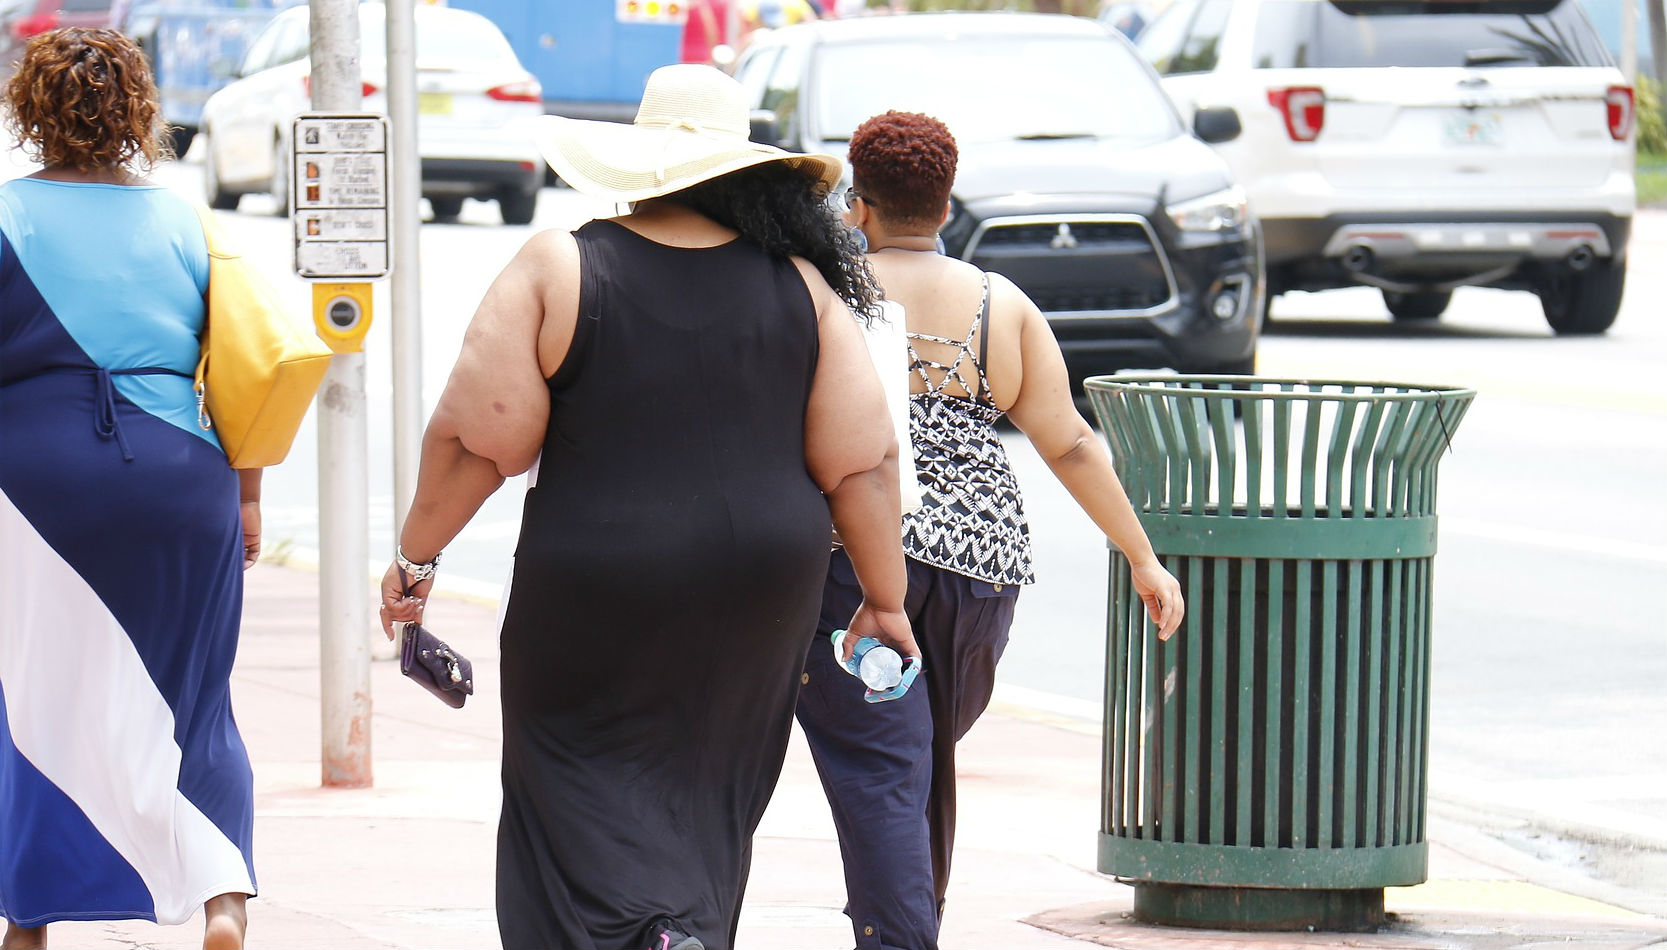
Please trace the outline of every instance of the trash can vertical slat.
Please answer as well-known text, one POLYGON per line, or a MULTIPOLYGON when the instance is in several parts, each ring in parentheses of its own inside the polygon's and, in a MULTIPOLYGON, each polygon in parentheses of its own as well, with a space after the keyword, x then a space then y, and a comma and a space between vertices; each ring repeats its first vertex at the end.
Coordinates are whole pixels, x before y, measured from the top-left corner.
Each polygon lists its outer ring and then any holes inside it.
POLYGON ((1389 619, 1384 632, 1382 662, 1386 677, 1382 700, 1385 721, 1382 742, 1383 754, 1379 764, 1382 778, 1381 809, 1375 835, 1379 846, 1395 843, 1392 828, 1397 805, 1398 774, 1396 770, 1402 693, 1402 598, 1407 561, 1402 560, 1389 563, 1389 619))
POLYGON ((1345 685, 1342 726, 1344 738, 1340 808, 1343 820, 1340 842, 1344 847, 1359 847, 1361 809, 1359 804, 1360 786, 1359 764, 1361 739, 1358 724, 1363 721, 1362 678, 1363 624, 1366 595, 1366 564, 1360 560, 1350 560, 1348 564, 1348 604, 1344 661, 1345 685))
POLYGON ((1301 440, 1300 517, 1311 520, 1316 516, 1317 496, 1317 463, 1320 449, 1322 413, 1320 404, 1308 401, 1305 405, 1305 424, 1301 440))
POLYGON ((1247 558, 1239 560, 1238 570, 1240 575, 1238 708, 1236 753, 1237 763, 1235 845, 1252 847, 1252 809, 1255 799, 1253 781, 1256 716, 1257 701, 1255 667, 1257 639, 1256 589, 1257 561, 1247 558))
MULTIPOLYGON (((1179 759, 1184 750, 1184 733, 1180 715, 1181 705, 1179 698, 1182 652, 1178 643, 1157 641, 1154 634, 1149 647, 1154 657, 1160 659, 1158 674, 1161 678, 1156 689, 1157 701, 1162 712, 1158 728, 1153 731, 1160 745, 1162 775, 1161 798, 1157 809, 1161 840, 1176 842, 1183 841, 1179 809, 1180 790, 1179 759)), ((1176 558, 1170 569, 1172 574, 1184 576, 1180 564, 1186 559, 1176 558)))
POLYGON ((1211 628, 1222 631, 1222 636, 1213 641, 1211 675, 1217 692, 1211 698, 1210 759, 1209 764, 1210 786, 1210 844, 1227 845, 1226 830, 1228 773, 1227 769, 1228 709, 1236 697, 1224 688, 1229 681, 1228 660, 1232 639, 1242 633, 1230 627, 1228 621, 1229 572, 1231 568, 1228 559, 1216 559, 1212 567, 1214 572, 1211 608, 1211 628))
POLYGON ((1311 650, 1311 618, 1312 576, 1309 563, 1298 561, 1293 564, 1295 574, 1292 663, 1293 680, 1289 694, 1291 709, 1289 720, 1292 728, 1290 753, 1292 766, 1285 780, 1290 799, 1289 810, 1290 838, 1288 846, 1295 848, 1307 847, 1306 830, 1308 811, 1307 791, 1312 771, 1307 756, 1309 747, 1311 650))
POLYGON ((1206 655, 1209 650, 1208 633, 1203 628, 1204 610, 1203 577, 1205 566, 1203 557, 1190 557, 1187 562, 1187 585, 1184 595, 1187 603, 1198 605, 1199 609, 1189 612, 1184 621, 1186 628, 1169 641, 1183 655, 1185 670, 1184 714, 1186 721, 1186 743, 1181 755, 1185 799, 1182 806, 1183 822, 1182 841, 1204 841, 1203 820, 1205 816, 1203 797, 1206 780, 1203 755, 1209 749, 1204 740, 1204 676, 1206 655))
POLYGON ((1345 402, 1338 407, 1326 467, 1326 502, 1327 516, 1331 518, 1342 518, 1349 515, 1348 507, 1343 492, 1344 477, 1347 473, 1345 463, 1354 432, 1354 417, 1360 404, 1353 402, 1345 402))
MULTIPOLYGON (((1328 848, 1333 845, 1334 804, 1339 787, 1335 753, 1337 714, 1336 685, 1338 638, 1332 633, 1338 629, 1337 616, 1338 597, 1328 596, 1323 598, 1320 634, 1320 704, 1317 764, 1318 784, 1315 847, 1328 848)), ((1324 561, 1322 581, 1323 590, 1329 592, 1338 590, 1338 561, 1324 561)))
POLYGON ((1366 711, 1362 748, 1362 765, 1364 776, 1364 805, 1358 847, 1375 847, 1380 808, 1379 753, 1382 734, 1381 705, 1383 684, 1382 671, 1385 618, 1386 563, 1375 558, 1368 562, 1369 604, 1366 620, 1367 634, 1363 647, 1363 658, 1366 669, 1366 682, 1362 697, 1366 711))
POLYGON ((1139 761, 1136 773, 1142 777, 1141 782, 1134 790, 1141 837, 1149 841, 1157 839, 1156 810, 1153 798, 1161 788, 1161 775, 1157 762, 1157 741, 1156 737, 1157 715, 1155 686, 1158 667, 1155 654, 1149 662, 1146 656, 1147 639, 1144 621, 1137 626, 1131 623, 1131 669, 1141 676, 1139 698, 1139 721, 1136 738, 1139 761))
POLYGON ((1287 475, 1289 455, 1290 404, 1283 400, 1272 403, 1273 425, 1273 460, 1271 509, 1274 519, 1285 519, 1289 514, 1289 503, 1287 475))
POLYGON ((1388 408, 1384 402, 1374 400, 1351 446, 1352 476, 1349 500, 1352 509, 1351 513, 1354 518, 1365 518, 1374 514, 1367 491, 1368 480, 1373 467, 1373 449, 1388 408))
POLYGON ((1285 780, 1280 768, 1283 752, 1281 745, 1282 719, 1281 713, 1285 696, 1283 686, 1284 640, 1284 595, 1285 563, 1281 558, 1268 561, 1266 641, 1265 690, 1262 707, 1265 712, 1263 728, 1266 753, 1260 758, 1264 766, 1263 798, 1264 810, 1261 843, 1263 847, 1279 847, 1278 833, 1280 826, 1281 788, 1285 780))
POLYGON ((1263 462, 1262 413, 1265 408, 1261 402, 1241 403, 1241 411, 1246 477, 1246 518, 1257 519, 1261 517, 1264 504, 1262 497, 1262 472, 1263 462))

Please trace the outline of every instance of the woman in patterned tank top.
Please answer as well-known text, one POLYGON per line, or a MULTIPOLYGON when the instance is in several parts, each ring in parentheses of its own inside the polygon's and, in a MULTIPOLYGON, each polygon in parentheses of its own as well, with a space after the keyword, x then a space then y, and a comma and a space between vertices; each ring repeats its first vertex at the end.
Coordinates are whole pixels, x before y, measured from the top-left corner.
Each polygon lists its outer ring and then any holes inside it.
MULTIPOLYGON (((866 235, 870 262, 887 299, 901 305, 910 346, 910 432, 923 503, 902 520, 909 573, 906 610, 924 657, 923 688, 880 706, 863 702, 861 682, 841 673, 829 649, 811 649, 797 713, 831 800, 844 858, 850 915, 858 947, 935 949, 948 881, 955 823, 955 747, 988 705, 1020 586, 1033 582, 1028 531, 1019 490, 995 426, 1004 415, 1019 428, 1087 514, 1131 563, 1134 585, 1164 640, 1179 627, 1184 610, 1180 587, 1154 554, 1100 440, 1075 408, 1063 356, 1042 313, 1011 280, 938 253, 937 230, 947 219, 957 159, 956 143, 944 124, 924 115, 889 112, 859 126, 848 151, 855 184, 845 193, 847 221, 866 235)), ((848 563, 836 553, 824 592, 820 636, 838 627, 860 595, 848 563)))

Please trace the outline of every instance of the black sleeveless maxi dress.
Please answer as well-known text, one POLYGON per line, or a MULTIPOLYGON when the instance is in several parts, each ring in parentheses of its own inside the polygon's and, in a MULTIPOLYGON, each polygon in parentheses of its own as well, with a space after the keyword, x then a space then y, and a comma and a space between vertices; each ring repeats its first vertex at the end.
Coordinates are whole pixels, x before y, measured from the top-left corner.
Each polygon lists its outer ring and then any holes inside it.
POLYGON ((528 491, 502 634, 503 806, 498 837, 497 906, 505 948, 644 948, 665 924, 718 948, 732 946, 751 858, 751 839, 779 776, 829 556, 829 507, 804 466, 804 416, 818 354, 817 316, 795 265, 741 238, 711 249, 660 245, 614 222, 595 220, 576 232, 581 258, 580 315, 570 354, 550 383, 552 411, 536 486, 528 491))

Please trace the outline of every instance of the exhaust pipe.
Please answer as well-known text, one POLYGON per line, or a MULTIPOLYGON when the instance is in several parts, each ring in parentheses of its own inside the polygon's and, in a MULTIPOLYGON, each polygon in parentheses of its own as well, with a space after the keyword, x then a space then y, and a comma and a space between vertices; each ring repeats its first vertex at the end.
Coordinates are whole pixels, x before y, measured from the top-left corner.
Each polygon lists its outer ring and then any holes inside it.
POLYGON ((1357 244, 1348 248, 1343 255, 1341 261, 1343 267, 1351 273, 1358 274, 1367 271, 1371 266, 1374 260, 1374 253, 1370 246, 1362 244, 1357 244))
POLYGON ((1587 270, 1595 262, 1595 253, 1589 245, 1579 245, 1570 251, 1566 256, 1565 261, 1570 270, 1578 273, 1587 270))

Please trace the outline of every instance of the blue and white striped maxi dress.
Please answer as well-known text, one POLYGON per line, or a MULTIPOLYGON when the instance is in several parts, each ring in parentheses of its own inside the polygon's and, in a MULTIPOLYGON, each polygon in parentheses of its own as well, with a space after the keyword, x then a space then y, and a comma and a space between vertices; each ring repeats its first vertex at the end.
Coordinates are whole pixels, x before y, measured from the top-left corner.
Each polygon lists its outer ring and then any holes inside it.
POLYGON ((242 593, 238 481, 213 435, 198 429, 190 377, 198 354, 209 263, 201 227, 190 204, 163 188, 19 180, 0 185, 0 694, 0 912, 13 923, 31 927, 62 920, 145 919, 178 924, 216 894, 255 891, 251 859, 252 781, 249 760, 231 713, 228 682, 236 650, 242 593))

